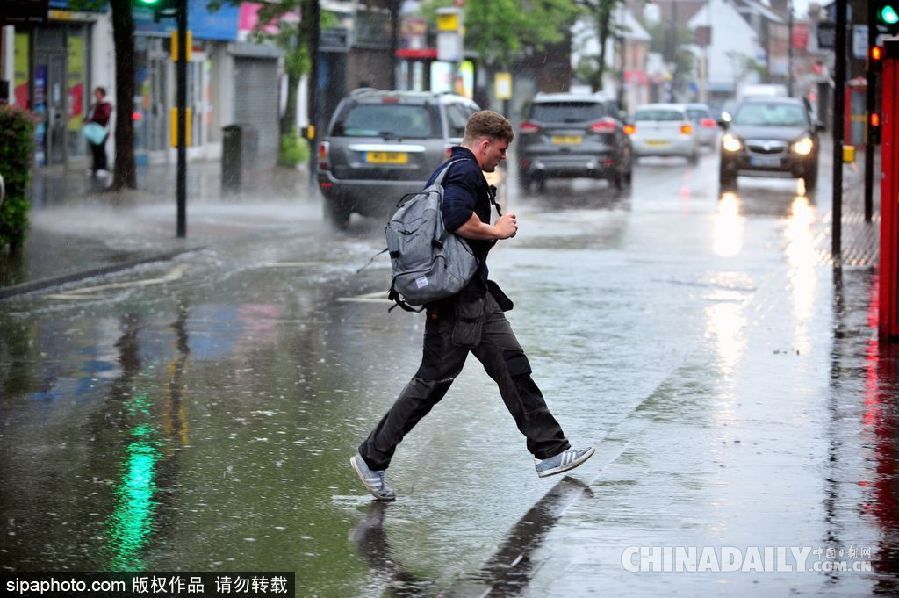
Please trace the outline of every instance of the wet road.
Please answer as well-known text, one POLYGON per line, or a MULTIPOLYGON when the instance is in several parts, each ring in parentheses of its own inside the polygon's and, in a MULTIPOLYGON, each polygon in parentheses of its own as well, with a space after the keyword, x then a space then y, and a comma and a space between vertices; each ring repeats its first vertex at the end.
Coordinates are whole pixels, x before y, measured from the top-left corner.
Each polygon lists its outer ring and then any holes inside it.
POLYGON ((716 157, 708 154, 693 168, 676 159, 641 161, 629 193, 616 194, 600 182, 550 183, 544 194, 519 197, 512 187, 506 201, 519 214, 520 234, 491 253, 491 274, 517 303, 509 316, 546 398, 574 444, 597 446, 597 455, 571 478, 540 480, 496 389, 473 357, 445 399, 401 445, 389 476, 401 499, 385 508, 362 493, 346 461, 418 366, 423 318, 386 310, 387 260, 356 273, 383 244, 381 223, 354 219, 348 232, 332 236, 321 223, 313 201, 290 207, 268 206, 248 219, 238 206, 221 209, 209 230, 239 222, 251 232, 166 264, 0 304, 0 407, 4 529, 0 565, 11 570, 297 571, 298 596, 453 595, 867 595, 896 589, 896 361, 872 343, 869 316, 874 277, 868 269, 847 270, 837 282, 826 262, 829 191, 823 178, 818 201, 798 194, 793 181, 743 181, 737 193, 718 195, 716 157), (873 572, 846 574, 640 574, 623 571, 620 554, 627 546, 849 546, 877 547, 873 572))

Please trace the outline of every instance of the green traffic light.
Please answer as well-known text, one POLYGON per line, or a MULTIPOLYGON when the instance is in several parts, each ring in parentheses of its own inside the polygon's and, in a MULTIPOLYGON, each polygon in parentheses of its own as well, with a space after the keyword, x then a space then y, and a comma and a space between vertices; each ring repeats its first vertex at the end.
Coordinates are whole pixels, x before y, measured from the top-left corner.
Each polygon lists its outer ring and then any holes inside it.
POLYGON ((893 5, 886 5, 879 9, 878 16, 880 21, 886 25, 896 25, 899 21, 899 13, 893 5))
POLYGON ((158 5, 161 3, 161 0, 137 0, 138 4, 139 4, 150 7, 158 5))

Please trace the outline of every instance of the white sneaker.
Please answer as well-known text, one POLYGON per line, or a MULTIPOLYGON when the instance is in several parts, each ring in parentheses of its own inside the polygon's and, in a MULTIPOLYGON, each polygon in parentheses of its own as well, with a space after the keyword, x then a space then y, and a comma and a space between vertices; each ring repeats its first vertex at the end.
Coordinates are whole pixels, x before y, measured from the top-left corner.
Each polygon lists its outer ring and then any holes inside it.
POLYGON ((387 485, 386 480, 385 471, 374 471, 369 468, 361 456, 358 454, 350 459, 350 463, 365 487, 377 500, 384 501, 392 501, 396 499, 395 491, 387 485))
POLYGON ((577 467, 582 464, 594 454, 594 450, 591 446, 585 449, 569 449, 552 457, 540 460, 535 458, 537 475, 541 478, 567 471, 577 467))

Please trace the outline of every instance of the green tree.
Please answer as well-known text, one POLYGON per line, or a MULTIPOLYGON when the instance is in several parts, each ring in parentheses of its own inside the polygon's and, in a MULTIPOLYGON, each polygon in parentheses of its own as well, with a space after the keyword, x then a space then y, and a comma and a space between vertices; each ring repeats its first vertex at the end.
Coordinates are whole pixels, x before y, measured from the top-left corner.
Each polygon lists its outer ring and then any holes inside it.
MULTIPOLYGON (((311 71, 311 60, 308 41, 311 34, 311 24, 308 19, 286 19, 291 14, 310 13, 310 0, 283 0, 282 2, 265 4, 258 13, 258 22, 253 35, 257 43, 272 42, 285 51, 284 68, 287 79, 287 92, 285 112, 280 122, 280 134, 285 135, 296 134, 297 91, 300 79, 311 71), (277 30, 268 33, 269 25, 276 25, 277 30)), ((320 25, 321 29, 336 26, 337 19, 333 12, 321 11, 320 25)))
MULTIPOLYGON (((300 18, 302 14, 312 14, 311 4, 319 0, 283 0, 275 2, 263 0, 256 0, 264 3, 257 15, 257 24, 252 36, 256 43, 273 43, 284 50, 284 70, 287 77, 287 95, 285 99, 285 111, 279 122, 279 130, 283 149, 287 138, 289 148, 297 134, 297 122, 296 117, 298 98, 298 86, 301 78, 310 72, 312 64, 309 49, 309 40, 311 36, 311 21, 300 18)), ((338 20, 334 13, 322 10, 320 14, 320 29, 337 26, 338 20)), ((224 2, 240 5, 241 0, 209 0, 208 7, 214 11, 224 2)))
POLYGON ((606 54, 607 46, 610 36, 623 32, 623 26, 616 23, 615 14, 617 8, 624 0, 582 0, 584 11, 591 19, 599 45, 599 53, 596 58, 581 62, 577 68, 578 75, 585 80, 590 82, 593 91, 599 91, 603 86, 603 78, 608 67, 606 63, 607 59, 606 54))
MULTIPOLYGON (((567 32, 580 11, 573 0, 467 0, 465 4, 465 47, 474 51, 489 72, 498 68, 509 69, 514 58, 526 48, 541 50, 548 44, 559 42, 565 39, 567 32)), ((454 0, 432 0, 425 5, 424 11, 432 23, 437 8, 454 5, 454 0)))
POLYGON ((688 83, 695 79, 694 72, 696 59, 694 54, 689 50, 689 46, 693 44, 693 34, 687 29, 674 27, 669 23, 659 23, 655 25, 643 25, 651 37, 650 50, 664 55, 671 71, 671 85, 676 98, 687 94, 688 83))

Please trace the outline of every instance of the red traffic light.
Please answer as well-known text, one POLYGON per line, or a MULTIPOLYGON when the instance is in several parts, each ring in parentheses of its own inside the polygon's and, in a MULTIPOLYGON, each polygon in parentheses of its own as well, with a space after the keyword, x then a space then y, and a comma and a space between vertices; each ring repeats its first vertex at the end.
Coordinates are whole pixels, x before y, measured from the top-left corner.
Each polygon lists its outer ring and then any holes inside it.
POLYGON ((873 46, 870 50, 870 58, 875 62, 881 62, 883 58, 883 48, 880 46, 873 46))
POLYGON ((880 125, 880 114, 877 112, 872 112, 869 116, 870 123, 872 127, 879 127, 880 125))

